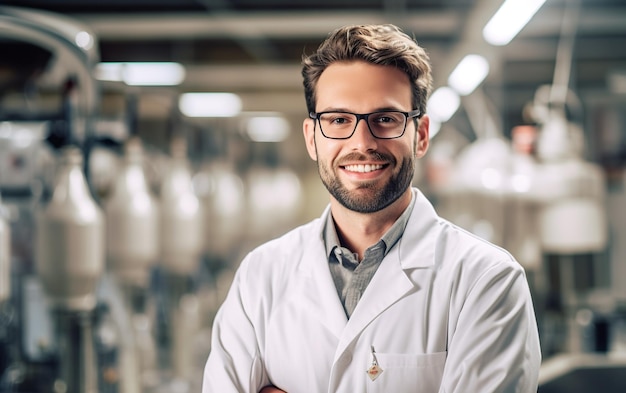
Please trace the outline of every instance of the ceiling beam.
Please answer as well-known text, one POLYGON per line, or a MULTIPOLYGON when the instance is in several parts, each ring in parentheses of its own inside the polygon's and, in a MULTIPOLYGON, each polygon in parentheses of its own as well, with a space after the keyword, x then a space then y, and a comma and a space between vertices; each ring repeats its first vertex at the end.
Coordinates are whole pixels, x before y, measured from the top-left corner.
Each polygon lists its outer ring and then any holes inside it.
MULTIPOLYGON (((156 13, 141 15, 99 14, 74 14, 76 18, 89 25, 101 40, 152 40, 194 38, 254 38, 260 35, 270 38, 324 37, 332 30, 343 25, 371 23, 389 23, 391 15, 373 11, 362 11, 306 12, 280 11, 272 12, 240 12, 234 13, 224 12, 214 13, 160 14, 156 13)), ((445 9, 441 11, 408 11, 403 15, 394 14, 393 20, 418 37, 422 35, 446 37, 456 33, 464 21, 468 20, 467 13, 451 9, 445 9)), ((614 9, 601 8, 585 10, 581 15, 578 27, 580 33, 595 35, 626 32, 626 7, 614 9)), ((540 11, 519 35, 526 36, 535 36, 558 35, 560 24, 554 22, 561 19, 561 8, 547 7, 540 11)))
MULTIPOLYGON (((136 15, 128 16, 116 14, 108 15, 79 14, 74 16, 88 24, 101 40, 151 40, 193 38, 256 38, 260 35, 269 38, 325 37, 329 32, 341 26, 352 24, 389 23, 389 16, 380 12, 360 11, 335 11, 331 12, 273 12, 269 13, 255 12, 204 14, 193 13, 187 14, 155 14, 140 16, 136 15)), ((393 17, 407 29, 431 36, 447 36, 457 28, 459 22, 463 17, 462 13, 454 11, 439 12, 435 11, 421 12, 408 12, 403 16, 393 17)))

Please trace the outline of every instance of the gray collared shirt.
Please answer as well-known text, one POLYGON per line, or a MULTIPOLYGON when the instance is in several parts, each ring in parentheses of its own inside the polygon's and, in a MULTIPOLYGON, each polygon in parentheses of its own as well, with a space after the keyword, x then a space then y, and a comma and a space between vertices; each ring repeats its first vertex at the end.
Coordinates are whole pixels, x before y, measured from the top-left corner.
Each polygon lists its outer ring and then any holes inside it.
POLYGON ((384 257, 398 241, 402 236, 415 203, 415 192, 413 192, 410 204, 402 214, 377 243, 366 249, 363 259, 359 264, 357 255, 348 249, 340 245, 332 214, 329 214, 325 227, 324 236, 330 271, 332 276, 339 296, 347 316, 349 318, 384 257))

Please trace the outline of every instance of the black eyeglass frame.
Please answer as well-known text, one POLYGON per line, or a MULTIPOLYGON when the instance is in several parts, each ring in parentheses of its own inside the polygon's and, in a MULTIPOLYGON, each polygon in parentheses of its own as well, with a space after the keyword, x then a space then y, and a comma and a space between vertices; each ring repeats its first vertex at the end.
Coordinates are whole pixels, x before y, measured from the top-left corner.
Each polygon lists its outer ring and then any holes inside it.
POLYGON ((386 140, 399 138, 403 136, 406 130, 406 127, 408 123, 408 119, 419 118, 422 112, 418 109, 408 112, 397 110, 382 110, 369 113, 361 114, 345 111, 334 111, 312 112, 309 113, 309 117, 319 123, 320 127, 320 131, 325 138, 339 140, 343 140, 351 138, 356 130, 359 122, 363 119, 367 125, 368 129, 374 138, 386 140), (374 134, 368 120, 369 116, 382 113, 389 113, 389 112, 401 114, 405 116, 405 121, 403 130, 399 135, 392 137, 380 137, 374 134), (330 113, 341 113, 353 115, 356 117, 355 127, 352 132, 347 137, 330 137, 325 134, 321 125, 320 116, 330 113))

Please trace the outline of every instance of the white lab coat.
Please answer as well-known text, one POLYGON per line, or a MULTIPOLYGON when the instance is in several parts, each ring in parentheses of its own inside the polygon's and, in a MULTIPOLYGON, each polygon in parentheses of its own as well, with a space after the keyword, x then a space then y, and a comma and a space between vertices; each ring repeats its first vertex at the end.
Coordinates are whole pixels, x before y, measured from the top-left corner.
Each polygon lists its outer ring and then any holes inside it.
POLYGON ((386 393, 419 392, 473 393, 498 392, 535 393, 541 357, 536 322, 528 286, 523 270, 510 254, 438 217, 428 200, 419 191, 414 190, 417 200, 403 236, 385 257, 348 321, 330 274, 323 238, 323 229, 329 209, 319 218, 255 249, 242 261, 228 295, 217 315, 213 327, 212 347, 204 372, 203 393, 232 392, 257 392, 264 386, 272 384, 290 393, 335 392, 382 392, 386 393), (383 372, 373 382, 366 373, 373 360, 371 346, 375 349, 377 361, 383 372))

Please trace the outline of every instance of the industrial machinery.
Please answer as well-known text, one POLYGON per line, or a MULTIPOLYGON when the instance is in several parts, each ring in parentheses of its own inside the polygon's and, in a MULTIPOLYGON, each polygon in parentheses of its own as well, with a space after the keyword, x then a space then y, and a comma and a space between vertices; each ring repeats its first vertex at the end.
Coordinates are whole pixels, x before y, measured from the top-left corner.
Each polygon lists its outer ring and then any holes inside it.
POLYGON ((193 340, 199 328, 199 304, 196 294, 196 284, 194 276, 199 270, 203 249, 202 206, 193 188, 191 172, 187 158, 187 146, 185 140, 177 135, 171 138, 171 159, 162 179, 160 191, 160 268, 161 273, 160 288, 166 296, 162 297, 162 333, 165 340, 164 346, 168 354, 168 368, 173 371, 172 380, 187 382, 192 378, 193 340))
POLYGON ((161 155, 167 163, 149 179, 145 172, 148 155, 136 131, 137 100, 129 93, 124 135, 108 136, 97 127, 100 87, 92 75, 98 60, 97 39, 89 29, 66 16, 14 7, 0 7, 0 38, 19 49, 25 46, 40 57, 30 58, 28 67, 15 72, 15 90, 2 91, 0 118, 0 191, 8 207, 0 203, 0 392, 129 393, 196 390, 201 375, 196 361, 209 353, 205 346, 201 355, 194 341, 203 316, 196 292, 204 248, 202 205, 194 191, 185 140, 178 133, 171 141, 171 156, 161 155), (122 146, 117 165, 103 169, 114 174, 104 193, 95 187, 90 176, 94 148, 111 150, 116 156, 122 146), (30 94, 28 105, 23 105, 24 89, 30 94), (21 72, 30 73, 27 81, 22 80, 21 72), (24 87, 27 82, 41 91, 24 87))
POLYGON ((623 211, 623 179, 618 179, 613 198, 607 198, 608 186, 603 169, 594 160, 588 141, 593 138, 583 127, 583 104, 569 84, 573 45, 579 2, 570 2, 563 18, 562 35, 559 44, 553 84, 537 88, 533 101, 524 109, 527 123, 511 129, 510 140, 501 133, 494 134, 489 122, 477 122, 489 116, 477 116, 476 104, 481 102, 480 91, 468 101, 468 116, 477 135, 476 141, 455 152, 450 138, 444 140, 445 144, 435 150, 438 155, 435 169, 442 169, 435 191, 441 214, 480 236, 503 246, 524 266, 532 291, 539 328, 544 362, 540 371, 539 392, 584 391, 603 389, 607 391, 622 391, 624 385, 622 376, 626 367, 626 335, 622 284, 617 279, 624 266, 617 239, 623 232, 622 220, 609 216, 623 211))
POLYGON ((117 176, 111 192, 104 204, 106 223, 106 249, 108 268, 116 280, 121 292, 124 303, 123 309, 132 325, 126 336, 124 356, 121 360, 124 371, 126 391, 142 391, 142 387, 155 386, 154 374, 157 366, 157 346, 154 333, 155 315, 155 307, 152 297, 151 279, 155 265, 158 259, 159 230, 158 207, 157 202, 148 185, 143 168, 143 150, 141 142, 138 137, 134 136, 125 141, 123 155, 118 166, 117 176))
POLYGON ((95 38, 89 29, 70 19, 53 14, 12 7, 0 7, 0 35, 16 47, 37 48, 42 57, 31 66, 34 74, 39 75, 38 86, 56 96, 56 105, 50 106, 33 96, 31 106, 19 105, 20 96, 9 90, 3 95, 2 127, 8 140, 2 153, 3 176, 0 183, 12 212, 10 224, 12 232, 11 252, 8 256, 6 221, 3 214, 2 238, 0 251, 2 271, 3 315, 8 301, 11 317, 7 328, 3 317, 3 331, 10 335, 9 348, 2 353, 8 356, 0 370, 0 390, 22 392, 116 392, 119 380, 117 365, 117 332, 107 305, 102 302, 98 293, 99 284, 104 272, 104 217, 101 209, 93 197, 85 173, 87 145, 91 120, 98 100, 98 92, 91 71, 98 58, 95 38), (7 280, 10 276, 12 290, 8 292, 7 280), (7 269, 7 260, 15 263, 7 269))
POLYGON ((51 304, 52 316, 54 326, 53 335, 56 339, 56 351, 59 358, 59 374, 55 384, 64 384, 64 390, 74 392, 98 392, 96 353, 93 337, 94 333, 97 285, 104 270, 104 219, 102 211, 92 198, 82 171, 82 155, 76 147, 68 147, 63 148, 59 172, 50 201, 37 217, 37 275, 51 304))

